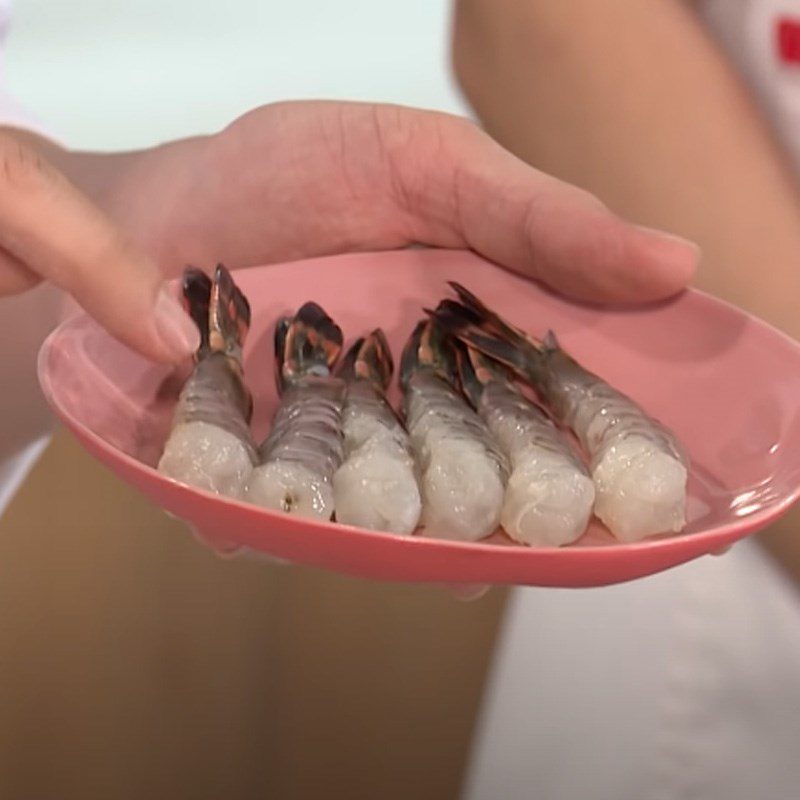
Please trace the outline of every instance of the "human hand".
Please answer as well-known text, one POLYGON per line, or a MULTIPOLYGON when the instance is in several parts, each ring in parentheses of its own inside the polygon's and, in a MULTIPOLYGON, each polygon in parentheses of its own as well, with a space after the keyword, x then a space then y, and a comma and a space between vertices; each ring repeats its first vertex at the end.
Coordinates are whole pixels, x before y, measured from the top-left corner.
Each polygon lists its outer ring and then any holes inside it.
POLYGON ((113 334, 147 356, 164 361, 178 361, 197 345, 197 331, 161 285, 162 273, 175 276, 186 263, 211 264, 221 260, 235 267, 345 251, 398 248, 412 243, 471 248, 499 264, 538 279, 572 297, 585 300, 646 301, 670 295, 688 283, 697 262, 697 249, 685 241, 624 223, 590 195, 535 170, 502 149, 469 122, 449 115, 391 106, 353 103, 297 102, 264 106, 244 116, 217 135, 183 140, 137 153, 109 154, 69 153, 29 133, 4 129, 0 141, 0 296, 18 293, 46 279, 64 289, 113 334))
MULTIPOLYGON (((446 115, 394 107, 344 103, 283 103, 254 110, 217 135, 184 140, 143 152, 114 157, 91 157, 93 179, 84 185, 128 233, 169 274, 177 274, 185 263, 212 264, 218 261, 240 266, 347 251, 398 248, 412 243, 471 248, 502 265, 542 281, 574 298, 599 301, 649 301, 670 295, 688 283, 697 262, 697 248, 684 241, 630 225, 616 217, 592 196, 533 169, 510 155, 468 122, 446 115)), ((65 168, 80 182, 80 156, 65 168)))
MULTIPOLYGON (((330 102, 290 102, 264 106, 246 114, 217 135, 184 140, 121 157, 119 167, 92 187, 99 201, 169 275, 176 275, 186 263, 211 264, 219 261, 237 267, 357 250, 393 249, 414 243, 474 250, 497 263, 541 281, 572 298, 593 301, 651 301, 676 293, 691 279, 698 257, 698 249, 687 241, 625 223, 591 195, 536 170, 508 153, 470 122, 450 115, 386 105, 330 102)), ((80 183, 80 168, 72 170, 80 183)))
POLYGON ((91 314, 112 333, 147 356, 164 362, 176 362, 197 348, 198 333, 180 305, 162 287, 163 278, 155 263, 136 249, 124 234, 44 157, 36 139, 29 134, 7 130, 0 132, 0 296, 18 294, 46 279, 70 293, 91 314))

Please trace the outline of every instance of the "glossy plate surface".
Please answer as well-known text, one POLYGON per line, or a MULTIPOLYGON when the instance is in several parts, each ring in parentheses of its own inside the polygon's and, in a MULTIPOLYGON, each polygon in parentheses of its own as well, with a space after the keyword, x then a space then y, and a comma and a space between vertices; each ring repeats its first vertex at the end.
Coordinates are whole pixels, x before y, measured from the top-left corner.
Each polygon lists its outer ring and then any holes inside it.
POLYGON ((83 314, 67 321, 48 338, 40 353, 39 374, 43 390, 56 413, 90 453, 164 509, 213 537, 287 559, 375 579, 566 586, 593 586, 624 581, 669 568, 715 550, 761 528, 785 512, 800 495, 800 346, 768 326, 700 293, 690 291, 670 302, 640 310, 603 310, 573 305, 467 252, 414 249, 390 253, 349 255, 244 270, 234 276, 252 304, 253 323, 245 351, 246 376, 255 398, 254 431, 263 437, 276 406, 271 335, 276 318, 310 299, 321 303, 343 328, 347 342, 380 324, 388 335, 396 359, 423 306, 431 307, 448 292, 446 279, 459 280, 517 324, 539 336, 552 327, 564 347, 589 368, 638 401, 677 433, 691 456, 689 520, 685 533, 627 545, 619 544, 596 522, 575 545, 557 550, 515 546, 501 533, 479 543, 440 541, 421 536, 399 537, 328 523, 316 523, 257 508, 177 484, 153 470, 167 432, 178 385, 174 376, 130 352, 83 314))

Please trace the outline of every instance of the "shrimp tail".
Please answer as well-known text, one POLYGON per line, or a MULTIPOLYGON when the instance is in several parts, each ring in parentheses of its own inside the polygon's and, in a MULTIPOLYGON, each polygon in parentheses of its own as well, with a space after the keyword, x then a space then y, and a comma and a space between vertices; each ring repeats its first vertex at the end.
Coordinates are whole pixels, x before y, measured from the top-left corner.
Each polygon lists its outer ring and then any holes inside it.
POLYGON ((288 336, 289 329, 292 323, 292 318, 287 316, 283 316, 277 320, 274 335, 275 376, 276 384, 282 392, 283 386, 283 381, 282 374, 284 359, 284 354, 286 350, 286 340, 288 336))
POLYGON ((195 356, 195 368, 181 395, 175 419, 179 422, 201 422, 221 428, 249 445, 249 432, 247 428, 253 409, 252 397, 244 381, 242 361, 242 347, 249 328, 250 318, 249 304, 225 267, 220 264, 216 269, 213 279, 201 270, 190 266, 185 267, 182 279, 182 290, 184 306, 199 330, 201 341, 195 356))
POLYGON ((249 303, 241 291, 235 284, 230 272, 220 263, 216 268, 210 294, 208 314, 209 348, 212 352, 221 352, 240 365, 242 360, 242 349, 250 327, 251 315, 249 303))
POLYGON ((278 387, 282 391, 287 383, 307 375, 328 376, 341 351, 343 340, 342 331, 319 305, 309 301, 301 307, 294 317, 279 320, 275 333, 275 350, 278 387))
POLYGON ((456 339, 454 344, 459 378, 463 392, 473 407, 477 410, 486 385, 492 381, 507 382, 511 379, 508 370, 500 364, 474 348, 456 339))
POLYGON ((187 265, 184 271, 182 282, 182 291, 184 307, 196 325, 200 333, 201 341, 194 359, 198 360, 207 354, 210 350, 209 337, 209 310, 212 287, 211 279, 201 270, 187 265))
POLYGON ((532 359, 538 359, 539 352, 523 334, 505 323, 501 326, 494 323, 492 317, 479 313, 476 306, 465 306, 451 300, 443 300, 435 310, 428 312, 449 335, 506 366, 521 375, 527 374, 532 359))
POLYGON ((474 319, 485 331, 493 333, 499 337, 511 341, 522 340, 533 346, 538 347, 540 343, 530 337, 521 330, 513 326, 492 310, 475 295, 458 282, 448 281, 449 286, 456 292, 463 307, 467 308, 474 319))
POLYGON ((463 393, 471 404, 473 408, 477 409, 485 387, 479 378, 475 365, 470 357, 470 353, 476 353, 474 349, 468 347, 459 340, 455 340, 454 348, 456 354, 457 370, 463 393))
POLYGON ((430 370, 453 386, 457 383, 457 371, 455 353, 453 344, 444 328, 435 319, 424 319, 418 322, 405 346, 401 357, 400 374, 401 386, 406 389, 412 376, 421 370, 430 370))
POLYGON ((345 380, 363 379, 367 380, 380 390, 385 392, 392 377, 394 366, 389 345, 384 332, 379 328, 371 332, 368 336, 359 338, 347 352, 337 370, 338 376, 345 380))

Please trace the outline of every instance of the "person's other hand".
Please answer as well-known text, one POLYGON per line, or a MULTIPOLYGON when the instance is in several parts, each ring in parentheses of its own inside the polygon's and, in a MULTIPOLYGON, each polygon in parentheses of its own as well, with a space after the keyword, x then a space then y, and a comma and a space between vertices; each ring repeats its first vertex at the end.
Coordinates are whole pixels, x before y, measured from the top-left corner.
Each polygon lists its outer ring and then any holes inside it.
POLYGON ((175 299, 162 287, 163 277, 153 260, 138 251, 125 234, 120 230, 48 161, 28 134, 0 132, 0 296, 18 294, 46 279, 68 292, 91 314, 113 334, 144 354, 156 360, 174 362, 184 358, 198 346, 198 334, 192 322, 175 299))

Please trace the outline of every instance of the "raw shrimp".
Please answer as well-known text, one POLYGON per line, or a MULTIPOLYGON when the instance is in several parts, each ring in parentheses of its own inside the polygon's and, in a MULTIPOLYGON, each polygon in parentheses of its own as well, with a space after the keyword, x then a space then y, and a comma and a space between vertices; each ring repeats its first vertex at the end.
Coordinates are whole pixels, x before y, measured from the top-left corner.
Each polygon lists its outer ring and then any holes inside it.
POLYGON ((394 370, 390 350, 382 330, 377 329, 351 346, 336 374, 345 381, 347 388, 343 415, 344 461, 334 475, 333 484, 337 521, 366 528, 405 534, 412 533, 418 525, 421 511, 421 501, 409 437, 384 395, 394 370))
POLYGON ((595 513, 620 541, 631 542, 653 534, 679 531, 685 526, 687 459, 673 434, 643 411, 636 403, 581 366, 561 348, 551 331, 542 343, 512 327, 459 284, 451 283, 463 304, 481 319, 480 326, 474 325, 451 307, 438 310, 435 318, 452 334, 510 367, 521 377, 532 384, 555 419, 573 430, 590 457, 590 469, 596 490, 595 513))
POLYGON ((506 488, 500 523, 508 535, 516 541, 535 546, 558 546, 571 543, 585 531, 591 513, 595 495, 594 485, 587 471, 564 436, 541 409, 521 394, 509 377, 506 369, 471 347, 460 343, 457 349, 459 373, 464 391, 485 422, 509 461, 511 470, 506 488))
POLYGON ((277 380, 281 401, 273 422, 272 431, 259 449, 260 463, 252 472, 245 488, 244 498, 258 505, 309 518, 330 519, 334 511, 333 476, 343 458, 341 416, 345 393, 345 381, 331 376, 330 371, 340 352, 343 340, 341 331, 319 305, 306 302, 293 318, 279 320, 275 334, 277 380))
POLYGON ((234 284, 229 272, 219 264, 213 282, 200 270, 188 268, 183 275, 183 295, 190 314, 201 331, 201 344, 196 355, 196 366, 180 394, 171 431, 158 465, 159 472, 179 481, 224 495, 239 497, 256 459, 255 447, 248 428, 252 410, 252 398, 243 381, 242 348, 250 323, 250 310, 246 299, 234 284))
POLYGON ((492 533, 499 524, 508 466, 485 424, 454 388, 455 366, 452 347, 439 327, 429 319, 418 324, 404 350, 401 367, 401 383, 404 393, 404 405, 407 428, 421 473, 422 521, 427 533, 437 537, 467 540, 478 540, 492 533))

